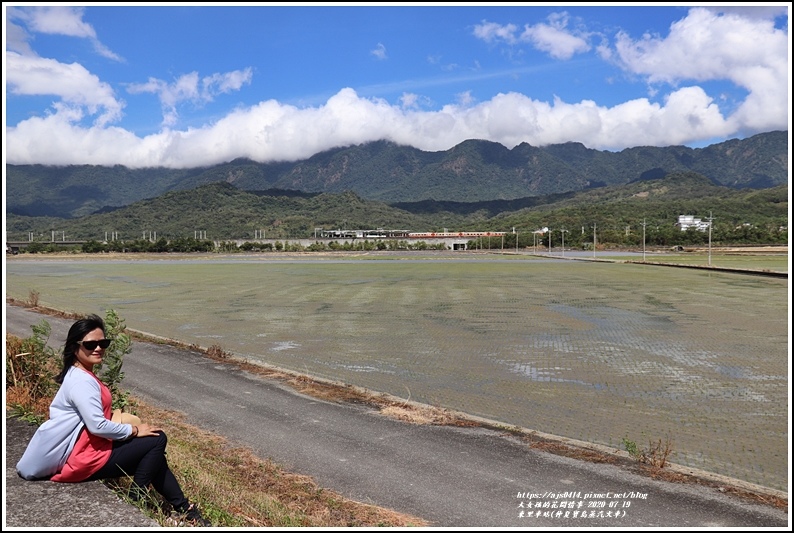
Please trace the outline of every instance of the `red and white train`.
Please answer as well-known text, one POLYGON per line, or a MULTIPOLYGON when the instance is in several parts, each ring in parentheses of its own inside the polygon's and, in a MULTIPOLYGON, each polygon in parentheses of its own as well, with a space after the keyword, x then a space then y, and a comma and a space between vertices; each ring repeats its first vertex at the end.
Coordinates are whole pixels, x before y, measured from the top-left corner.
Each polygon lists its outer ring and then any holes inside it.
POLYGON ((507 232, 486 232, 464 231, 462 232, 414 232, 408 233, 408 238, 415 238, 419 239, 424 238, 469 238, 492 237, 499 237, 504 236, 507 232))

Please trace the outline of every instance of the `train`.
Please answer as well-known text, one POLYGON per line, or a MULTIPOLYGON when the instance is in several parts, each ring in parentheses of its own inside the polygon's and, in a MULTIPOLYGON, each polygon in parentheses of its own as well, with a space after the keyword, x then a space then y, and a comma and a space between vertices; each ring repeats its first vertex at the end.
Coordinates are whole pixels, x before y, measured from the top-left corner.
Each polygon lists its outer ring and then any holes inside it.
POLYGON ((461 232, 414 232, 408 233, 407 237, 419 239, 424 238, 469 238, 492 237, 499 237, 504 236, 507 232, 489 232, 467 231, 463 231, 461 232))

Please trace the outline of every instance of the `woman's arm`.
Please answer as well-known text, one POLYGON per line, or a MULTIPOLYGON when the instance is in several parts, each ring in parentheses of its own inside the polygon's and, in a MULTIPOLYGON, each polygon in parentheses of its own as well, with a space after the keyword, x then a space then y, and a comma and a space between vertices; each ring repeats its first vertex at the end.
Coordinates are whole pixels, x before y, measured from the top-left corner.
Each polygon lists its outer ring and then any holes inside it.
POLYGON ((133 430, 131 425, 116 423, 106 418, 102 404, 100 386, 96 379, 84 371, 79 370, 68 373, 64 381, 64 386, 68 386, 67 392, 69 400, 79 414, 87 430, 95 435, 114 440, 122 440, 130 437, 133 430))

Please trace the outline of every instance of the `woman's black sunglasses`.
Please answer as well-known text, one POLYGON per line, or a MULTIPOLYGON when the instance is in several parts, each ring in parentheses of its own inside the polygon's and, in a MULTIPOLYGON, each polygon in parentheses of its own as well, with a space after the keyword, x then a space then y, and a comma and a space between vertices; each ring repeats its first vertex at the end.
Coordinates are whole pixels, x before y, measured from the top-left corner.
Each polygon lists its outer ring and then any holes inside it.
POLYGON ((111 340, 106 338, 107 339, 84 341, 79 341, 78 344, 83 346, 86 350, 92 351, 99 347, 105 349, 109 347, 111 340))

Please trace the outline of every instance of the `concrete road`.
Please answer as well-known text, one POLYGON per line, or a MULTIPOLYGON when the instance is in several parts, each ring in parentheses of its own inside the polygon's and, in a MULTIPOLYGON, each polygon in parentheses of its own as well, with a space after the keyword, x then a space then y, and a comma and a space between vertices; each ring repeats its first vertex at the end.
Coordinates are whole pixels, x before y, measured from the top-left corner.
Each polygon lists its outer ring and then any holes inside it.
MULTIPOLYGON (((189 423, 224 436, 235 444, 249 447, 262 458, 270 458, 288 470, 313 477, 319 485, 353 499, 425 518, 438 527, 605 527, 614 528, 677 527, 756 527, 790 529, 788 512, 753 503, 705 486, 662 482, 634 473, 630 467, 588 463, 530 449, 517 438, 490 429, 411 425, 379 416, 367 407, 334 404, 301 395, 275 381, 264 379, 243 371, 232 364, 221 364, 198 353, 158 344, 135 342, 124 363, 125 385, 136 396, 159 407, 184 412, 189 423)), ((52 325, 52 345, 61 346, 71 321, 37 314, 26 309, 6 305, 6 332, 23 337, 31 336, 30 326, 44 319, 52 325)))

